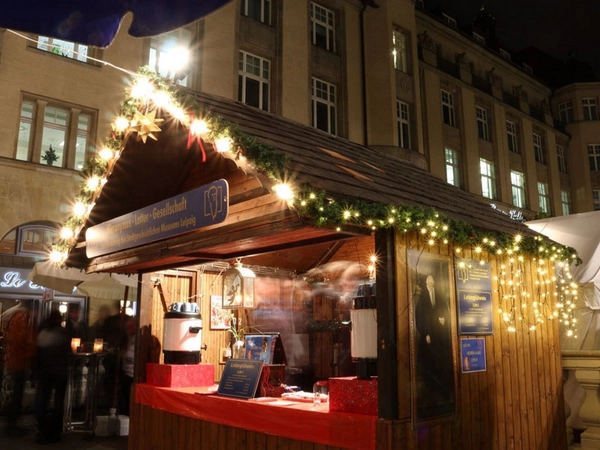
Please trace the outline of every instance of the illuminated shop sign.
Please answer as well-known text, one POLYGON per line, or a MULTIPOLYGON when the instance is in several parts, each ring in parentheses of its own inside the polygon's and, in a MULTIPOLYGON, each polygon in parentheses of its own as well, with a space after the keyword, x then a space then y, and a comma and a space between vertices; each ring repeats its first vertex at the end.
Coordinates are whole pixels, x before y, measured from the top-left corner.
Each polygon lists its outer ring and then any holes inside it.
POLYGON ((139 246, 199 229, 221 223, 228 217, 228 182, 223 179, 184 193, 86 229, 86 253, 89 258, 94 257, 139 246))
POLYGON ((38 294, 43 293, 44 287, 38 285, 28 280, 28 276, 31 270, 0 267, 0 291, 15 293, 34 293, 38 294))

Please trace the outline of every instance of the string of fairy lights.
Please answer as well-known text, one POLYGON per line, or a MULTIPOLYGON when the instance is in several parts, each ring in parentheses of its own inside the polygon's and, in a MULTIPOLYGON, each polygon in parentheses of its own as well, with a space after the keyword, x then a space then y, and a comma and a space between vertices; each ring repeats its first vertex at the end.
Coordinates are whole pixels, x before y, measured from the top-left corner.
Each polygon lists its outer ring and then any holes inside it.
POLYGON ((140 68, 120 105, 120 111, 111 125, 111 131, 97 155, 90 159, 82 171, 84 181, 74 203, 71 214, 65 222, 58 241, 52 247, 50 259, 60 265, 64 264, 80 233, 128 139, 136 139, 146 143, 148 139, 158 140, 164 123, 176 120, 188 129, 188 148, 197 148, 206 159, 205 143, 209 142, 215 150, 236 161, 239 166, 251 173, 262 172, 273 181, 272 191, 283 199, 301 215, 312 220, 315 225, 334 228, 340 231, 349 226, 367 227, 372 230, 392 227, 403 233, 415 231, 425 246, 449 245, 458 257, 468 251, 482 260, 494 255, 498 263, 497 282, 501 316, 509 331, 516 331, 520 322, 530 331, 548 320, 558 320, 567 328, 569 335, 574 335, 575 325, 573 314, 577 286, 570 280, 569 265, 580 262, 574 249, 556 244, 540 236, 526 236, 480 230, 467 223, 450 219, 434 209, 408 205, 390 205, 340 197, 299 184, 293 185, 282 181, 292 179, 286 171, 287 156, 239 131, 235 124, 211 113, 195 101, 179 91, 170 81, 160 77, 148 68, 140 68), (524 266, 525 256, 529 256, 536 266, 535 292, 528 292, 524 266), (561 267, 557 275, 551 275, 556 264, 561 267))

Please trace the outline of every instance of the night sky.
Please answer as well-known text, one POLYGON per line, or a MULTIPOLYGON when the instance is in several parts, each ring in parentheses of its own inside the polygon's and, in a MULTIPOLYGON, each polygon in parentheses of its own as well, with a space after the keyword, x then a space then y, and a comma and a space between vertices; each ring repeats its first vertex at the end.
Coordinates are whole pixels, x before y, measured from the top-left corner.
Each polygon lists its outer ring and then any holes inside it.
POLYGON ((496 33, 501 43, 513 52, 530 46, 534 46, 564 61, 569 58, 570 52, 574 52, 575 58, 591 65, 595 70, 596 75, 600 77, 600 0, 424 0, 427 7, 440 5, 443 11, 456 19, 460 26, 470 23, 483 5, 486 11, 496 17, 496 33))

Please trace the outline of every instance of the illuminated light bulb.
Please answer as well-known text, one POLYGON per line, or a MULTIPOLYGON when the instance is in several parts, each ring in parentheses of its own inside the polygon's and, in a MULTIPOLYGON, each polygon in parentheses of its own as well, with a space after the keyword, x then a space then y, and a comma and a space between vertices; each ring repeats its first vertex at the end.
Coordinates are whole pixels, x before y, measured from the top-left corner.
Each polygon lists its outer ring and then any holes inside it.
POLYGON ((66 253, 56 250, 52 250, 49 256, 51 262, 59 264, 65 261, 66 257, 66 253))
POLYGON ((429 239, 428 244, 431 246, 433 246, 435 242, 433 239, 429 239))
POLYGON ((175 47, 166 52, 161 52, 161 62, 167 69, 169 74, 173 76, 181 72, 187 65, 189 61, 190 57, 190 53, 188 49, 184 47, 175 47))
POLYGON ((449 229, 448 226, 449 225, 443 225, 442 229, 444 230, 442 231, 447 231, 449 229))
POLYGON ((74 233, 72 229, 68 227, 63 227, 60 232, 60 238, 64 240, 68 240, 72 238, 74 235, 74 233))
POLYGON ((120 116, 115 120, 114 125, 114 127, 117 131, 122 132, 126 130, 129 126, 129 122, 128 119, 122 116, 120 116))
POLYGON ((80 201, 76 203, 73 208, 73 211, 75 215, 80 217, 84 215, 86 213, 87 209, 87 206, 82 202, 80 201))
POLYGON ((478 247, 475 248, 475 252, 477 253, 481 253, 482 252, 482 248, 478 246, 478 247))
POLYGON ((373 221, 372 220, 368 220, 367 223, 367 225, 372 226, 373 225, 373 221))
POLYGON ((461 248, 456 248, 455 251, 457 253, 461 253, 461 248))
POLYGON ((339 228, 338 226, 336 229, 337 232, 340 232, 341 230, 340 226, 339 228))
POLYGON ((140 77, 136 81, 131 90, 131 96, 135 99, 144 99, 150 97, 154 89, 153 85, 148 78, 140 77))
POLYGON ((99 177, 94 175, 87 179, 86 184, 87 188, 91 191, 94 191, 99 187, 100 183, 100 179, 99 177))
POLYGON ((437 232, 436 231, 432 231, 431 234, 431 236, 436 237, 437 236, 437 232))
POLYGON ((313 193, 312 192, 309 196, 310 199, 315 199, 316 197, 317 196, 313 193))
POLYGON ((294 198, 294 194, 291 188, 288 184, 284 183, 281 183, 274 186, 273 189, 278 196, 283 200, 289 200, 294 198))
POLYGON ((188 125, 189 121, 188 116, 182 108, 171 104, 167 108, 167 110, 171 115, 175 119, 182 123, 188 125))
POLYGON ((434 227, 435 225, 436 224, 432 221, 428 221, 427 224, 429 227, 434 227))
POLYGON ((171 98, 170 94, 163 90, 160 91, 155 93, 152 99, 156 106, 163 108, 168 108, 171 104, 171 98))
POLYGON ((350 218, 351 214, 351 212, 347 210, 343 212, 343 216, 345 220, 346 219, 350 218))
POLYGON ((216 148, 218 152, 223 153, 230 151, 231 151, 232 146, 233 142, 231 138, 227 136, 226 136, 215 140, 214 143, 216 148))
POLYGON ((515 236, 514 241, 518 243, 519 242, 522 240, 522 236, 519 234, 515 236))
POLYGON ((100 158, 107 161, 111 160, 115 156, 115 152, 109 148, 105 147, 100 150, 98 154, 100 158))
POLYGON ((307 204, 306 200, 303 200, 300 202, 301 206, 306 206, 307 204))
POLYGON ((207 122, 203 120, 197 119, 190 124, 190 130, 193 135, 198 136, 202 135, 203 134, 208 133, 209 130, 207 122))
POLYGON ((371 263, 376 263, 377 261, 377 256, 375 255, 371 255, 370 258, 369 257, 371 263))
POLYGON ((421 234, 426 234, 427 232, 428 231, 424 228, 423 228, 420 230, 421 234))
POLYGON ((448 239, 444 239, 443 242, 444 244, 448 244, 448 239))
POLYGON ((395 218, 392 217, 388 218, 388 222, 391 224, 393 224, 395 220, 393 219, 395 218))

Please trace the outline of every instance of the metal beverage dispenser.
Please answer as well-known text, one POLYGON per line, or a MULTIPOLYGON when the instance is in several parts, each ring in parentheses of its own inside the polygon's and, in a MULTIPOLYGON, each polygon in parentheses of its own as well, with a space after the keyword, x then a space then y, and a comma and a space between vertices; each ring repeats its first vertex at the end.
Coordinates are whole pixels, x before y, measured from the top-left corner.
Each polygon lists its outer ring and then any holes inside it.
POLYGON ((169 306, 169 311, 164 314, 163 333, 163 342, 164 364, 198 364, 200 361, 202 320, 197 303, 174 303, 169 306))
POLYGON ((377 346, 377 333, 376 286, 375 282, 368 284, 362 284, 358 286, 357 295, 353 300, 353 308, 350 312, 351 324, 351 354, 353 362, 357 363, 357 378, 368 379, 376 374, 377 346))

